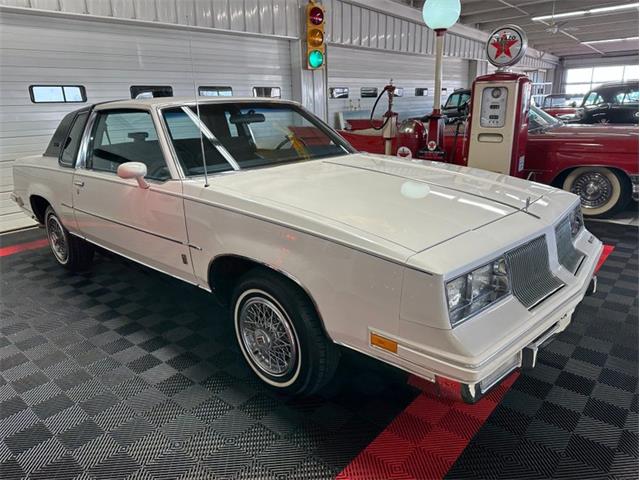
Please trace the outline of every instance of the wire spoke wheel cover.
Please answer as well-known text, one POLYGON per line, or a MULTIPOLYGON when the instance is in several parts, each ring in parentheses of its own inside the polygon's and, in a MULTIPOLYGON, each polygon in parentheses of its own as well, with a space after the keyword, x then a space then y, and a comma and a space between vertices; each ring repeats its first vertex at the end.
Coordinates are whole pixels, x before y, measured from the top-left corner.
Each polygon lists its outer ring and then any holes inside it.
POLYGON ((265 292, 258 290, 249 290, 240 297, 236 305, 236 318, 237 332, 247 359, 262 372, 273 379, 286 379, 299 365, 299 343, 292 323, 283 308, 265 292))
POLYGON ((571 191, 580 197, 584 208, 598 208, 603 206, 610 200, 613 193, 613 186, 610 180, 599 172, 595 171, 590 171, 579 176, 574 182, 571 191))
POLYGON ((47 217, 46 226, 47 236, 52 252, 60 263, 64 264, 68 261, 69 255, 69 246, 67 236, 60 222, 56 216, 51 214, 47 217))

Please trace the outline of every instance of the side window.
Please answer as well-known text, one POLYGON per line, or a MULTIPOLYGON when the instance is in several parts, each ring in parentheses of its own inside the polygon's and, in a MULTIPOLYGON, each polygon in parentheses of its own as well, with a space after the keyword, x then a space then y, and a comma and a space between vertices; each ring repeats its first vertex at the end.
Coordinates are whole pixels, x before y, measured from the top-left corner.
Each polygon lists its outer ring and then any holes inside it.
POLYGON ((133 110, 115 110, 100 113, 97 118, 93 129, 91 150, 87 164, 88 168, 98 171, 110 172, 115 174, 119 165, 128 162, 141 162, 147 166, 147 179, 163 181, 170 179, 170 174, 164 159, 150 112, 133 110))
POLYGON ((186 175, 194 175, 203 174, 204 170, 202 158, 202 151, 204 150, 208 173, 213 173, 230 170, 232 168, 219 151, 211 142, 209 139, 202 135, 199 129, 183 110, 179 108, 172 108, 164 111, 164 119, 175 150, 175 153, 186 175))
POLYGON ((623 93, 619 93, 616 97, 616 104, 637 104, 639 99, 639 94, 638 90, 630 90, 623 93))
POLYGON ((597 92, 590 92, 586 98, 583 105, 588 106, 594 105, 597 103, 597 99, 600 98, 600 97, 597 92))
POLYGON ((60 165, 72 167, 74 166, 79 147, 87 120, 88 112, 83 112, 78 114, 68 135, 63 145, 60 160, 60 165))

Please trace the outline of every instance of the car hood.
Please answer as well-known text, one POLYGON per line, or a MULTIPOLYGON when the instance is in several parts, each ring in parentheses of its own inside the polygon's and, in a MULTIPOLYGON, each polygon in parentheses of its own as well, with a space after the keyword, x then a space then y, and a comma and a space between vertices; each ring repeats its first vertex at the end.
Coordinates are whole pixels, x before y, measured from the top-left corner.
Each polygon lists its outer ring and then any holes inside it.
POLYGON ((534 203, 549 191, 549 187, 489 172, 433 162, 413 162, 375 155, 354 154, 346 156, 246 171, 224 177, 220 185, 259 204, 262 208, 271 206, 273 214, 295 214, 299 218, 310 219, 327 230, 323 234, 331 235, 331 229, 345 231, 353 235, 377 238, 415 252, 421 251, 471 230, 477 229, 521 210, 529 203, 534 203))

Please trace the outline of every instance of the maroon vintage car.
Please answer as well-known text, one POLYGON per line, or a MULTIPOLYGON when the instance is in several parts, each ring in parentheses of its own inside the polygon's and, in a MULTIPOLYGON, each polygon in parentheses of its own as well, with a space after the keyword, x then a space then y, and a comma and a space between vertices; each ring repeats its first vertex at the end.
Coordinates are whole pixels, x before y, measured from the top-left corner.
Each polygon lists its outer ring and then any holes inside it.
MULTIPOLYGON (((529 118, 529 132, 525 165, 525 176, 539 182, 553 185, 573 192, 581 197, 584 215, 592 217, 607 217, 624 208, 632 198, 637 201, 638 197, 638 128, 631 126, 595 126, 564 123, 532 105, 529 118)), ((353 129, 339 131, 356 149, 372 153, 384 153, 384 147, 380 132, 369 128, 368 121, 349 121, 353 129)), ((420 158, 420 152, 426 144, 423 124, 416 120, 408 120, 398 125, 399 134, 392 145, 395 153, 400 146, 406 146, 411 150, 413 158, 420 158)), ((457 125, 447 125, 445 133, 445 151, 448 152, 446 162, 467 165, 463 154, 465 141, 464 122, 457 125)))

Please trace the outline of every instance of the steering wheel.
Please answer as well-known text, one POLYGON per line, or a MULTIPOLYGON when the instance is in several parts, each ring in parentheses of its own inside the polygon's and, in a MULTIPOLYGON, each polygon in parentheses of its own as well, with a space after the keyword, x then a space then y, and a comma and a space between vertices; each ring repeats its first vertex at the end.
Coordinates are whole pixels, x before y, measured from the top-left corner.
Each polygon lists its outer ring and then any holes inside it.
POLYGON ((292 134, 286 136, 286 138, 278 144, 275 148, 275 150, 279 150, 283 147, 289 143, 291 143, 295 139, 301 143, 307 148, 308 148, 308 146, 305 141, 301 138, 292 133, 292 134))

